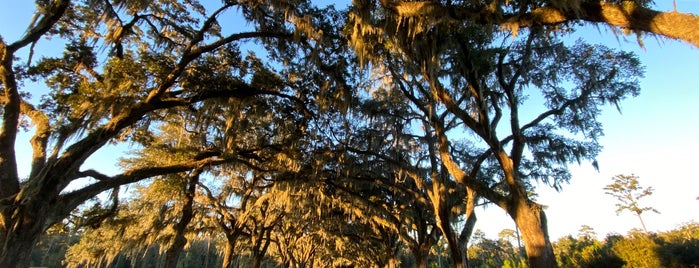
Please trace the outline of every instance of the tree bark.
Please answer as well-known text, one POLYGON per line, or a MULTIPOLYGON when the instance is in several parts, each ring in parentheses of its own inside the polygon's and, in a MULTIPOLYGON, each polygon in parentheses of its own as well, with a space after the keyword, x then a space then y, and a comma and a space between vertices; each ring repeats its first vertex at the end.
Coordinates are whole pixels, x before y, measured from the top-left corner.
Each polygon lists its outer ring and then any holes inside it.
POLYGON ((508 213, 514 220, 521 232, 524 243, 526 253, 530 267, 537 268, 551 268, 558 267, 551 243, 550 242, 547 230, 546 216, 540 205, 523 198, 516 201, 512 208, 508 213))
POLYGON ((262 257, 264 257, 259 254, 253 254, 253 268, 259 268, 261 267, 262 257))
MULTIPOLYGON (((21 205, 10 213, 16 215, 3 215, 2 230, 2 234, 0 234, 0 240, 2 243, 0 250, 0 267, 7 268, 22 268, 29 267, 32 250, 35 244, 39 239, 44 230, 43 227, 45 220, 45 213, 39 213, 34 211, 40 211, 35 204, 31 203, 25 205, 21 205)), ((4 210, 2 214, 8 214, 4 210)))
MULTIPOLYGON (((453 267, 458 268, 462 268, 467 267, 462 249, 459 245, 458 239, 450 223, 447 219, 449 211, 445 212, 440 212, 440 218, 438 221, 439 227, 448 243, 448 247, 450 251, 450 255, 453 263, 453 267)), ((445 211, 445 209, 441 210, 445 211)))
POLYGON ((558 25, 574 21, 585 21, 597 23, 601 23, 634 31, 651 33, 687 42, 699 48, 699 16, 692 14, 673 11, 663 12, 650 9, 637 4, 632 1, 619 1, 622 3, 611 3, 603 1, 556 1, 551 5, 540 7, 533 7, 527 12, 504 13, 500 10, 487 8, 480 8, 476 9, 454 6, 446 6, 436 1, 418 1, 410 2, 402 1, 380 1, 384 7, 403 17, 429 17, 462 21, 470 21, 482 24, 493 24, 514 30, 539 25, 558 25), (560 4, 555 2, 561 2, 566 4, 560 4), (578 2, 577 6, 574 2, 578 2))
POLYGON ((460 248, 463 255, 464 262, 466 267, 469 267, 469 261, 467 253, 468 244, 472 235, 477 219, 475 209, 477 198, 477 193, 470 187, 466 187, 467 196, 466 199, 466 205, 465 214, 467 218, 461 231, 458 238, 458 243, 460 248))
POLYGON ((262 233, 260 239, 263 241, 257 241, 263 243, 257 247, 253 246, 253 268, 260 268, 262 261, 271 242, 270 236, 273 226, 268 227, 263 227, 262 233))
POLYGON ((223 257, 222 268, 232 268, 233 260, 234 256, 235 242, 228 241, 225 246, 223 254, 223 257))
POLYGON ((3 254, 0 258, 0 267, 13 268, 22 268, 29 267, 31 257, 31 253, 35 243, 37 242, 40 236, 32 232, 26 232, 19 233, 13 233, 4 241, 12 246, 8 246, 3 250, 3 254))
POLYGON ((413 255, 415 259, 417 268, 426 268, 427 266, 427 261, 426 254, 421 253, 423 252, 417 252, 421 250, 416 250, 418 251, 413 251, 413 255))
POLYGON ((602 1, 589 1, 582 4, 582 12, 571 10, 566 11, 552 8, 540 8, 532 12, 533 18, 535 23, 547 24, 558 24, 574 20, 582 20, 592 22, 605 23, 610 25, 641 32, 646 32, 665 36, 673 39, 682 40, 699 48, 699 31, 696 30, 699 23, 699 17, 692 14, 676 12, 661 12, 643 7, 630 1, 625 1, 621 4, 606 3, 602 1))
POLYGON ((387 268, 397 268, 397 259, 395 255, 396 254, 391 254, 388 261, 387 268))
MULTIPOLYGON (((510 188, 511 193, 506 197, 500 197, 497 193, 487 192, 492 190, 486 187, 480 186, 483 191, 476 191, 480 194, 483 193, 486 198, 505 210, 515 222, 521 231, 530 268, 541 268, 558 267, 548 235, 545 214, 540 205, 533 202, 528 199, 525 191, 516 177, 516 173, 512 161, 506 153, 500 152, 497 156, 506 178, 505 180, 510 188)), ((460 182, 470 187, 474 186, 479 187, 478 182, 471 180, 463 179, 468 177, 465 174, 455 163, 451 157, 447 152, 440 152, 445 165, 454 178, 462 178, 460 182)))
POLYGON ((195 171, 188 179, 188 184, 185 189, 185 198, 181 217, 178 223, 173 227, 175 231, 175 236, 173 244, 168 248, 165 254, 165 268, 176 268, 178 263, 179 258, 187 242, 185 235, 186 228, 191 221, 194 215, 193 209, 194 199, 196 192, 196 187, 199 181, 199 171, 195 171))
POLYGON ((383 238, 383 243, 386 249, 387 261, 386 268, 398 268, 397 262, 398 264, 397 254, 400 248, 399 237, 397 233, 394 233, 384 228, 380 228, 379 232, 383 238))
MULTIPOLYGON (((408 246, 415 260, 417 268, 427 268, 427 256, 429 255, 429 251, 432 245, 433 240, 428 237, 425 239, 419 239, 418 237, 417 243, 409 243, 408 246)), ((430 234, 427 236, 432 236, 431 232, 430 234)), ((421 237, 425 238, 424 235, 421 237)))
POLYGON ((558 266, 548 234, 546 217, 542 207, 529 199, 526 190, 522 185, 517 174, 517 165, 502 149, 496 156, 501 167, 505 175, 505 181, 510 189, 508 205, 503 207, 515 222, 521 233, 525 244, 525 249, 530 267, 537 268, 552 268, 558 266))

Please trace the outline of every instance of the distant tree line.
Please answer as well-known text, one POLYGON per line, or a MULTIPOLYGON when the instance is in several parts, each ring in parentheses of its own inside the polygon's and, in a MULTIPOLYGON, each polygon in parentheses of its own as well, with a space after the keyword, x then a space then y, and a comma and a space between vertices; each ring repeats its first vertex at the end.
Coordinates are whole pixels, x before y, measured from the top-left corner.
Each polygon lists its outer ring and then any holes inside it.
POLYGON ((691 222, 669 231, 654 233, 649 233, 636 228, 625 235, 609 234, 602 242, 588 233, 580 233, 577 237, 569 236, 561 238, 553 244, 560 267, 699 267, 699 224, 691 222))
MULTIPOLYGON (((625 235, 615 234, 608 234, 603 240, 599 240, 591 227, 583 226, 576 235, 568 235, 560 238, 552 244, 560 267, 669 267, 699 267, 699 223, 690 222, 668 231, 653 233, 647 233, 639 229, 634 229, 625 235)), ((497 239, 491 239, 478 229, 474 234, 468 252, 469 267, 479 268, 484 267, 528 267, 524 258, 514 230, 504 229, 497 239)), ((66 251, 75 246, 81 234, 62 232, 54 232, 43 237, 32 253, 31 265, 50 267, 89 267, 84 265, 76 265, 69 259, 64 259, 66 251)), ((224 243, 220 237, 202 238, 192 240, 179 259, 177 267, 221 267, 224 258, 222 248, 224 243)), ((126 252, 120 253, 111 260, 92 267, 124 268, 129 267, 163 267, 165 257, 158 245, 153 245, 136 255, 129 256, 126 252)), ((427 257, 429 267, 452 267, 453 263, 446 248, 444 240, 440 240, 432 246, 427 257)), ((300 265, 296 266, 284 265, 280 251, 272 250, 265 256, 261 267, 312 267, 300 265)), ((403 243, 398 249, 397 260, 398 267, 415 267, 417 262, 403 243)), ((234 267, 252 267, 252 254, 248 251, 242 251, 234 257, 233 263, 234 267)))

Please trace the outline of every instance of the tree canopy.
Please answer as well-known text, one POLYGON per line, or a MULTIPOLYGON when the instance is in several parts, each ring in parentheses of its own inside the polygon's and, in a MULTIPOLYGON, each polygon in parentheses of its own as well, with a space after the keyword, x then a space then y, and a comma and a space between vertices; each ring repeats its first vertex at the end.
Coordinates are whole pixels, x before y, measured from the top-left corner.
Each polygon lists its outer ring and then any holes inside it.
POLYGON ((699 17, 688 13, 652 11, 652 1, 354 1, 344 10, 300 0, 241 1, 41 0, 25 34, 16 40, 0 39, 0 115, 0 267, 28 267, 32 250, 45 232, 62 224, 82 233, 83 239, 66 253, 73 264, 103 264, 149 252, 154 244, 169 257, 168 266, 174 266, 189 243, 218 237, 226 253, 221 264, 230 267, 235 256, 246 255, 257 268, 266 261, 297 265, 396 265, 404 244, 417 265, 424 267, 432 249, 444 238, 454 267, 468 266, 467 246, 476 223, 475 206, 490 203, 506 211, 519 227, 530 267, 557 267, 543 206, 536 203, 534 182, 543 182, 557 189, 570 178, 567 163, 595 161, 603 128, 597 117, 605 105, 619 106, 624 99, 638 94, 643 67, 633 54, 596 45, 560 39, 583 23, 596 23, 638 35, 653 33, 699 46, 699 17), (132 151, 117 161, 122 167, 114 176, 84 164, 108 144, 129 145, 132 151), (31 150, 28 175, 20 177, 17 150, 31 150), (51 39, 62 46, 55 51, 35 51, 36 43, 51 39), (30 82, 45 83, 45 93, 26 86, 30 82), (17 144, 20 135, 32 135, 29 144, 17 144), (110 240, 122 240, 115 249, 103 247, 110 240), (330 255, 333 262, 319 262, 330 255))

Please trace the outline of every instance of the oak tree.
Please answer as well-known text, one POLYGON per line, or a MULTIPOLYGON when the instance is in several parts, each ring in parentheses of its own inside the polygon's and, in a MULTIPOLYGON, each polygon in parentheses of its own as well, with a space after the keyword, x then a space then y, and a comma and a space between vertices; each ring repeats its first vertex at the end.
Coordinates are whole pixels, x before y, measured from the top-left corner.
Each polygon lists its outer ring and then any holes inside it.
POLYGON ((513 219, 521 231, 530 265, 537 267, 557 266, 548 237, 544 209, 530 198, 531 181, 538 180, 557 188, 571 177, 566 168, 566 163, 593 160, 600 148, 597 140, 603 131, 597 119, 602 105, 617 104, 626 97, 636 95, 639 90, 637 79, 642 73, 638 61, 633 55, 579 42, 571 45, 557 40, 546 28, 532 27, 522 31, 516 36, 474 23, 435 19, 431 16, 407 18, 381 12, 369 6, 364 9, 357 7, 351 17, 353 21, 352 44, 374 70, 379 69, 389 78, 376 83, 399 92, 427 124, 422 130, 431 133, 440 162, 455 181, 505 210, 513 219))
POLYGON ((38 1, 36 18, 22 37, 14 41, 0 40, 0 69, 2 117, 0 142, 0 267, 27 267, 31 249, 41 233, 53 224, 60 221, 83 202, 106 190, 155 176, 189 171, 232 161, 233 155, 211 154, 198 155, 161 165, 133 167, 111 176, 84 166, 85 161, 106 144, 130 141, 146 142, 166 111, 179 107, 196 113, 202 102, 214 99, 241 99, 261 95, 269 95, 281 99, 294 99, 283 85, 256 84, 248 72, 250 64, 241 54, 239 47, 248 40, 296 39, 309 38, 311 26, 296 13, 298 5, 294 2, 276 1, 244 2, 225 1, 214 7, 205 6, 197 1, 80 1, 38 1), (32 158, 28 175, 21 178, 15 146, 23 126, 30 126, 22 122, 30 122, 33 133, 30 143, 32 158), (45 55, 39 60, 32 59, 33 45, 47 38, 64 39, 66 46, 61 55, 45 55), (50 90, 41 100, 31 99, 28 90, 22 86, 29 79, 45 81, 50 90), (249 28, 224 28, 221 19, 235 10, 240 8, 243 19, 251 23, 249 28), (72 182, 86 178, 88 183, 70 191, 66 187, 72 182), (21 49, 29 50, 29 61, 19 59, 21 49))

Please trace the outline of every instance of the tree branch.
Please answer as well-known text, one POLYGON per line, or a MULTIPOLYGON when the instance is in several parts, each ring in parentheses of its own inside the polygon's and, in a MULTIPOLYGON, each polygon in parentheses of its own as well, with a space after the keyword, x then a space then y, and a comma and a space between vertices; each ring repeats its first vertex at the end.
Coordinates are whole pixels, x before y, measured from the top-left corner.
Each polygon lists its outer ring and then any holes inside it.
POLYGON ((157 88, 151 92, 150 92, 145 101, 147 103, 156 101, 173 86, 184 71, 187 65, 205 53, 211 52, 226 44, 243 39, 254 38, 272 37, 285 38, 290 38, 294 36, 288 33, 278 32, 246 32, 240 33, 232 34, 224 38, 219 39, 207 45, 197 46, 194 42, 188 45, 188 46, 177 65, 170 72, 157 88))
POLYGON ((544 7, 533 10, 528 18, 524 17, 517 19, 513 17, 512 19, 519 20, 520 26, 530 26, 538 24, 547 25, 555 25, 577 20, 599 23, 605 23, 614 26, 636 31, 652 33, 687 42, 699 48, 699 17, 693 14, 674 12, 661 12, 644 7, 637 4, 632 1, 624 1, 620 4, 606 3, 602 1, 583 1, 580 11, 559 9, 552 7, 544 7))
POLYGON ((213 166, 220 165, 234 160, 215 157, 194 161, 190 161, 172 165, 138 168, 113 176, 108 176, 93 170, 80 171, 75 175, 79 178, 86 177, 92 177, 98 181, 78 190, 61 195, 58 202, 63 204, 54 211, 51 219, 55 220, 60 219, 85 201, 104 191, 123 185, 136 182, 145 179, 168 174, 183 172, 191 170, 200 169, 207 166, 213 166))
POLYGON ((425 1, 411 2, 385 0, 381 2, 384 7, 403 17, 416 17, 421 16, 459 21, 471 21, 482 24, 493 24, 514 30, 540 25, 559 25, 575 21, 584 21, 596 23, 602 23, 634 31, 652 33, 687 42, 699 48, 699 16, 687 13, 672 12, 661 12, 644 7, 631 1, 623 1, 619 4, 609 3, 602 1, 579 1, 579 6, 567 7, 550 5, 536 8, 527 13, 521 12, 504 14, 501 10, 486 8, 469 8, 461 6, 445 6, 436 1, 425 1))
POLYGON ((7 46, 8 55, 11 55, 19 49, 37 41, 42 36, 52 28, 55 24, 63 15, 69 6, 71 1, 69 0, 59 0, 55 1, 52 1, 53 5, 43 8, 47 11, 36 24, 37 25, 27 30, 26 34, 19 40, 7 46))
MULTIPOLYGON (((34 134, 30 141, 33 152, 31 172, 29 176, 30 178, 36 176, 43 168, 46 161, 46 148, 51 129, 50 128, 48 117, 42 112, 38 110, 32 105, 23 100, 20 99, 20 114, 24 114, 30 118, 36 129, 34 134)), ((9 99, 4 95, 0 95, 0 104, 5 105, 9 104, 9 99)))
POLYGON ((460 168, 449 152, 449 141, 440 122, 433 122, 432 126, 435 131, 435 135, 437 139, 437 150, 444 166, 452 177, 459 183, 472 189, 479 195, 484 197, 506 210, 510 207, 509 206, 504 196, 491 189, 486 185, 480 182, 460 168))
MULTIPOLYGON (((3 95, 3 111, 2 126, 0 130, 0 170, 2 170, 2 175, 0 175, 0 198, 5 198, 16 194, 19 190, 19 180, 17 170, 16 156, 14 148, 17 135, 19 119, 21 111, 22 101, 13 69, 14 53, 19 49, 35 42, 42 36, 49 31, 62 16, 70 4, 70 0, 59 0, 53 5, 45 8, 46 12, 34 26, 26 31, 28 32, 19 40, 9 45, 7 45, 0 37, 0 81, 4 90, 3 95)), ((41 143, 40 139, 35 142, 41 143)))

